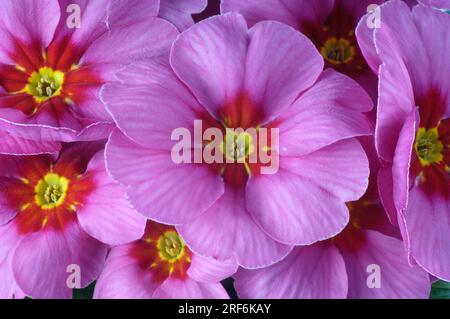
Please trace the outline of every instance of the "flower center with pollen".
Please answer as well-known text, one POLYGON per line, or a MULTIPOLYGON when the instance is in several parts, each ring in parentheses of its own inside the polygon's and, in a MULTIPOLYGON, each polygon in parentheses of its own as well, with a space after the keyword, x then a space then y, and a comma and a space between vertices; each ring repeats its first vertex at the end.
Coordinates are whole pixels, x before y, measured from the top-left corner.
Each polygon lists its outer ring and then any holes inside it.
POLYGON ((42 178, 38 183, 35 188, 35 203, 43 209, 52 209, 59 206, 64 203, 65 198, 67 193, 69 182, 66 178, 53 173, 49 173, 42 178))
POLYGON ((157 242, 157 247, 160 257, 164 260, 172 263, 182 258, 184 254, 185 250, 185 245, 183 241, 176 231, 169 230, 171 231, 167 231, 162 235, 161 235, 157 242))
POLYGON ((221 144, 221 150, 224 155, 230 160, 234 162, 241 162, 247 157, 252 154, 254 150, 254 146, 252 142, 252 136, 247 132, 242 132, 238 133, 234 131, 227 131, 224 139, 221 144))
POLYGON ((342 38, 330 37, 324 44, 320 51, 325 60, 333 64, 342 64, 346 63, 350 61, 354 58, 355 54, 355 48, 351 44, 351 42, 346 39, 342 38))
POLYGON ((28 94, 32 95, 37 102, 43 102, 53 97, 61 94, 62 86, 64 82, 64 73, 60 71, 56 71, 48 67, 44 67, 39 69, 37 72, 33 72, 29 79, 25 90, 28 94))
POLYGON ((440 163, 443 159, 443 153, 442 155, 443 145, 439 139, 439 135, 437 127, 426 130, 425 128, 419 128, 419 129, 416 135, 415 150, 422 166, 427 166, 433 163, 440 163))

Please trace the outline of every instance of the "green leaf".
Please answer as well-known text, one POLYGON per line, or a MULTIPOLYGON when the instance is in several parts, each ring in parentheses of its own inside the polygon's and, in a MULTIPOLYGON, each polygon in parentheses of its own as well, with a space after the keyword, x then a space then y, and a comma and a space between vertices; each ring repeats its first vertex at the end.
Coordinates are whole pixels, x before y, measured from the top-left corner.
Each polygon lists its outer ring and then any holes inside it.
POLYGON ((432 289, 430 297, 432 299, 450 299, 450 282, 441 281, 437 281, 432 285, 432 289))
POLYGON ((74 289, 73 292, 73 299, 92 299, 93 297, 95 285, 95 282, 89 285, 89 286, 83 289, 74 289))

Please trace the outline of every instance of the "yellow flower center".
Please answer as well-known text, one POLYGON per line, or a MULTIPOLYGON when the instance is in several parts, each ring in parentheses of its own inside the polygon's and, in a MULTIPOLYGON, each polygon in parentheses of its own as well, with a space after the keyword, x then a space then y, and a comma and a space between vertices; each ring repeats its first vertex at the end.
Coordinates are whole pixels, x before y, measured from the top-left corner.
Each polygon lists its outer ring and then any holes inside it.
POLYGON ((222 141, 221 151, 226 157, 234 162, 240 162, 253 153, 254 149, 254 146, 252 142, 252 137, 249 133, 245 132, 238 133, 234 131, 227 131, 224 141, 222 141))
POLYGON ((47 173, 38 183, 35 188, 35 203, 43 209, 52 209, 57 207, 64 203, 64 200, 66 196, 69 184, 69 180, 64 177, 58 175, 53 173, 47 173))
POLYGON ((443 159, 443 153, 442 155, 443 145, 439 139, 439 135, 437 127, 435 127, 430 129, 420 128, 417 133, 414 147, 418 157, 422 166, 427 166, 433 163, 440 163, 443 159))
POLYGON ((342 64, 347 63, 353 59, 355 55, 355 49, 347 39, 331 37, 324 44, 320 51, 325 60, 333 64, 342 64))
POLYGON ((185 245, 182 239, 176 231, 171 230, 166 232, 161 236, 159 238, 157 242, 157 248, 159 252, 160 257, 164 260, 172 263, 182 258, 184 254, 185 250, 185 245))
POLYGON ((56 71, 48 67, 41 67, 38 72, 33 72, 29 79, 28 78, 28 83, 25 88, 25 92, 33 96, 37 103, 43 102, 53 97, 61 94, 62 86, 64 82, 64 73, 60 71, 56 71))

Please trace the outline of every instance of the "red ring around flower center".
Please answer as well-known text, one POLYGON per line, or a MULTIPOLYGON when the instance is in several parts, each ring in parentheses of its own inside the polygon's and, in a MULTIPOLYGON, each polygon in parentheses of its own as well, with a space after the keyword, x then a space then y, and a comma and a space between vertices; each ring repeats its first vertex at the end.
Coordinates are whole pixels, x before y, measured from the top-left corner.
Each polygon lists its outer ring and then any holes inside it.
POLYGON ((426 190, 430 194, 440 194, 446 197, 450 196, 450 119, 444 119, 445 102, 438 90, 431 88, 425 96, 420 97, 416 97, 416 102, 419 106, 420 120, 420 125, 417 131, 413 150, 413 154, 410 172, 412 181, 416 182, 426 190))
POLYGON ((190 267, 192 254, 174 228, 170 226, 164 225, 149 221, 147 224, 144 236, 138 241, 132 244, 130 254, 138 263, 141 269, 151 272, 153 279, 159 282, 163 282, 168 278, 187 279, 187 271, 190 267))
POLYGON ((78 65, 81 54, 76 48, 71 45, 69 39, 52 43, 48 48, 43 49, 37 44, 27 45, 15 38, 15 45, 11 50, 11 58, 16 65, 4 64, 0 60, 0 85, 7 92, 0 94, 0 108, 13 108, 21 111, 28 116, 34 115, 43 110, 50 111, 59 118, 63 116, 68 105, 78 104, 87 97, 86 88, 99 87, 102 83, 100 77, 92 71, 92 68, 83 68, 78 65))
POLYGON ((4 192, 8 205, 13 209, 17 210, 18 214, 14 220, 17 224, 19 231, 24 234, 48 229, 62 231, 69 223, 77 222, 76 215, 77 207, 83 203, 85 198, 95 187, 93 180, 83 174, 74 162, 59 161, 54 165, 52 160, 49 156, 43 155, 41 156, 32 156, 21 160, 17 176, 4 179, 2 185, 4 186, 0 191, 4 192))
POLYGON ((213 170, 223 176, 225 183, 235 188, 239 188, 244 187, 250 175, 260 174, 264 168, 268 168, 272 163, 270 162, 276 154, 275 147, 276 142, 273 141, 275 128, 270 126, 260 126, 264 121, 264 114, 249 99, 245 94, 241 94, 235 99, 225 105, 219 112, 219 117, 217 120, 212 118, 209 114, 204 114, 202 123, 206 123, 203 127, 204 132, 209 128, 214 128, 220 130, 222 136, 220 141, 216 144, 217 141, 213 140, 204 142, 203 152, 213 145, 220 145, 218 155, 221 160, 208 164, 213 170))

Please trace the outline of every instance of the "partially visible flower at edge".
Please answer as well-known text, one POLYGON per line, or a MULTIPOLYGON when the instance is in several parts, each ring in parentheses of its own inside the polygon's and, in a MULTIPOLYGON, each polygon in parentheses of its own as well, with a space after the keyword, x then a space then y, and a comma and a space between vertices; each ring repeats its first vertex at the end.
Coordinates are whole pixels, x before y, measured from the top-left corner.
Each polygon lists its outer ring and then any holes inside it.
POLYGON ((98 95, 102 84, 115 80, 113 73, 125 65, 141 59, 155 57, 170 48, 171 42, 169 40, 176 29, 171 23, 156 17, 159 9, 159 1, 126 1, 99 0, 93 1, 73 0, 3 0, 0 15, 0 104, 0 127, 17 137, 45 141, 77 141, 94 140, 107 138, 113 127, 113 121, 101 102, 98 95), (69 5, 78 5, 81 11, 79 27, 69 27, 68 21, 70 13, 66 12, 69 5))
POLYGON ((381 4, 385 0, 317 0, 313 1, 307 0, 292 0, 287 2, 282 0, 250 0, 246 1, 234 0, 221 0, 221 13, 236 12, 243 14, 250 26, 258 22, 266 20, 275 20, 289 25, 307 35, 315 45, 325 60, 325 67, 330 67, 356 80, 376 102, 377 82, 376 75, 367 64, 359 48, 355 34, 356 27, 361 17, 366 14, 369 6, 381 4))
POLYGON ((441 279, 450 281, 450 136, 450 65, 447 54, 450 50, 450 15, 420 4, 411 9, 400 1, 390 1, 381 6, 382 22, 381 28, 375 31, 365 29, 363 18, 358 28, 357 33, 362 50, 372 67, 379 72, 379 95, 376 134, 376 147, 382 162, 378 180, 381 198, 393 224, 399 226, 412 264, 417 263, 431 274, 441 279))
POLYGON ((228 295, 220 281, 234 274, 237 269, 237 264, 231 260, 220 262, 214 259, 201 257, 192 253, 177 232, 174 227, 164 225, 148 221, 145 233, 142 238, 135 242, 126 245, 114 247, 109 254, 104 268, 96 284, 94 298, 103 299, 147 299, 151 298, 160 299, 184 299, 188 298, 201 299, 227 299, 228 295))
POLYGON ((105 261, 108 245, 124 244, 141 237, 145 227, 145 218, 133 210, 126 201, 124 188, 111 180, 105 169, 103 148, 102 142, 66 145, 60 155, 14 156, 0 155, 0 278, 0 296, 7 298, 25 295, 35 298, 68 298, 72 296, 72 291, 67 282, 69 276, 68 267, 74 265, 80 269, 80 288, 85 287, 98 277, 105 261))
POLYGON ((357 201, 348 204, 351 217, 348 225, 341 233, 330 239, 304 247, 296 247, 283 261, 266 268, 255 270, 239 270, 235 276, 235 287, 240 298, 350 298, 354 299, 393 298, 428 298, 430 290, 430 279, 427 273, 417 266, 409 266, 399 230, 390 224, 378 196, 376 178, 379 167, 373 137, 361 137, 360 139, 370 159, 371 169, 369 188, 363 197, 357 201))

